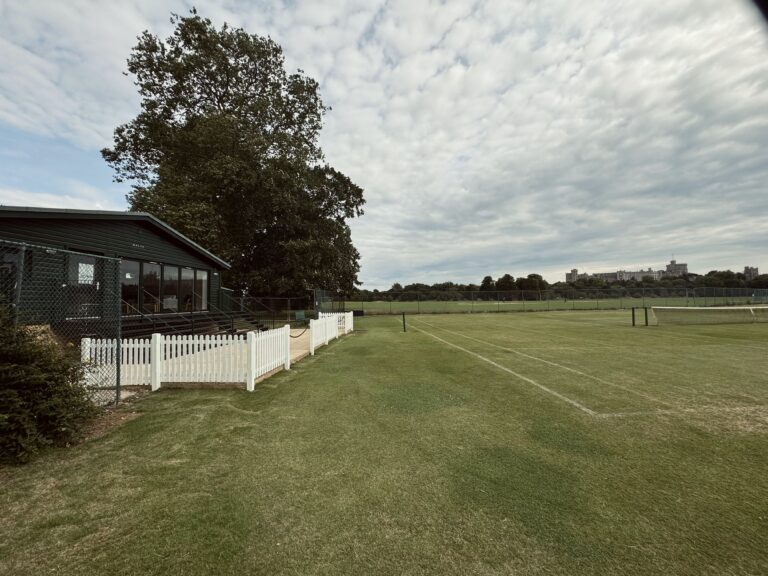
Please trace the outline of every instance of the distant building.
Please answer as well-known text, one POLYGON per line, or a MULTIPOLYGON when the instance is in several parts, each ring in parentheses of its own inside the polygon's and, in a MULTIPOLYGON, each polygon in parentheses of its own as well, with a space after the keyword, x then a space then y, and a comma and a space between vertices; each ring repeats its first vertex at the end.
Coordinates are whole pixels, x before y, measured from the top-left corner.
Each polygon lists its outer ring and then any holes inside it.
POLYGON ((679 277, 688 274, 688 267, 687 263, 677 263, 676 260, 671 260, 669 264, 666 265, 666 276, 671 277, 679 277))
POLYGON ((664 271, 660 270, 653 271, 650 267, 646 270, 632 271, 626 271, 622 270, 617 272, 617 280, 620 281, 632 280, 641 281, 646 277, 650 277, 656 281, 667 274, 664 271))
POLYGON ((597 273, 590 275, 590 277, 604 281, 608 283, 611 283, 619 281, 618 272, 610 272, 608 273, 597 273))
POLYGON ((744 275, 747 281, 748 280, 752 280, 758 277, 759 275, 758 267, 755 267, 745 266, 744 271, 744 275))
MULTIPOLYGON (((640 281, 647 277, 657 280, 666 277, 679 277, 688 274, 688 267, 686 263, 677 263, 674 259, 666 266, 666 270, 654 270, 650 267, 646 270, 619 270, 615 272, 608 272, 588 274, 589 273, 579 273, 577 269, 573 269, 565 275, 567 282, 574 283, 580 280, 598 279, 607 283, 611 283, 631 280, 640 281)), ((754 270, 756 275, 757 268, 750 268, 750 270, 754 270)))

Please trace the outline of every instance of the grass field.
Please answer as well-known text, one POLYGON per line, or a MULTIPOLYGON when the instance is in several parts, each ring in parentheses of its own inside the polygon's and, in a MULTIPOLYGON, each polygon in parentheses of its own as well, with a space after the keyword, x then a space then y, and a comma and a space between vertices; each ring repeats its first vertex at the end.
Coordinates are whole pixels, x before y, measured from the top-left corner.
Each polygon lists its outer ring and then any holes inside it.
POLYGON ((633 298, 583 298, 575 299, 512 301, 478 300, 438 301, 434 300, 414 301, 361 301, 349 300, 344 303, 345 311, 362 310, 368 315, 391 314, 426 314, 504 312, 588 310, 616 310, 647 306, 716 306, 745 305, 750 303, 751 297, 721 297, 695 298, 675 297, 633 298))
POLYGON ((409 317, 406 334, 398 317, 356 319, 356 334, 322 349, 318 355, 259 385, 256 391, 159 391, 133 405, 141 415, 99 439, 65 451, 53 452, 25 467, 0 469, 0 574, 467 574, 754 575, 768 573, 768 325, 630 327, 628 311, 519 314, 432 315, 409 317))

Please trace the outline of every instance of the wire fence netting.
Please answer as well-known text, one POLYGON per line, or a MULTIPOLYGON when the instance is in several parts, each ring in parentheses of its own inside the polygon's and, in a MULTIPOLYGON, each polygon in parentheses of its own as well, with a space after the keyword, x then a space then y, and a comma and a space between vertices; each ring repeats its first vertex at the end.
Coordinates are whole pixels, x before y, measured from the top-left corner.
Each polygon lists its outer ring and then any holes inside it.
POLYGON ((8 308, 15 322, 31 331, 40 338, 50 339, 65 351, 83 361, 84 375, 82 384, 86 386, 94 403, 103 405, 119 401, 119 362, 105 358, 95 362, 89 355, 88 359, 81 348, 83 340, 96 338, 114 340, 110 354, 120 356, 120 310, 119 259, 47 247, 0 240, 0 304, 8 308))

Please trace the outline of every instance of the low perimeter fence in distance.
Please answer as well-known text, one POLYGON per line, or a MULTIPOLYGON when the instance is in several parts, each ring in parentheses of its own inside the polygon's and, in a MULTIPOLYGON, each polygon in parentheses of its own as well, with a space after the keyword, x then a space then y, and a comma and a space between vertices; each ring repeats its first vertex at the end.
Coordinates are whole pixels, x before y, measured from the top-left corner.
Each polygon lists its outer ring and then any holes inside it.
POLYGON ((387 314, 474 313, 539 311, 572 310, 597 310, 626 309, 649 306, 692 306, 696 307, 749 305, 766 302, 765 290, 746 288, 701 287, 691 288, 625 288, 494 291, 423 291, 387 292, 379 294, 353 296, 347 299, 337 298, 325 303, 325 310, 342 311, 355 311, 366 315, 387 314))

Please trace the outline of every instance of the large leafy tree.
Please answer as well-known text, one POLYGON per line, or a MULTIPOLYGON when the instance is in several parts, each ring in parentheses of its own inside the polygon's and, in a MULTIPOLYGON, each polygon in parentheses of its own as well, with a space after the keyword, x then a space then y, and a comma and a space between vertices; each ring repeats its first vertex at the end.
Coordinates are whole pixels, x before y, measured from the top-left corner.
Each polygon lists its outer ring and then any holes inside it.
POLYGON ((505 274, 497 280, 496 285, 496 289, 500 291, 512 291, 516 289, 515 278, 509 274, 505 274))
POLYGON ((171 16, 176 29, 165 41, 145 30, 128 59, 128 72, 133 75, 141 98, 141 111, 133 120, 115 129, 113 147, 102 150, 103 157, 115 169, 115 180, 133 183, 128 198, 132 210, 149 211, 234 265, 226 281, 233 287, 253 293, 288 294, 316 287, 350 292, 357 281, 359 255, 352 243, 347 220, 362 214, 363 191, 345 175, 326 164, 317 140, 326 108, 319 95, 317 82, 300 71, 287 75, 281 47, 272 40, 224 25, 219 29, 194 11, 187 17, 171 16))
POLYGON ((480 291, 492 291, 496 289, 496 284, 491 276, 485 276, 481 282, 480 287, 480 291))

